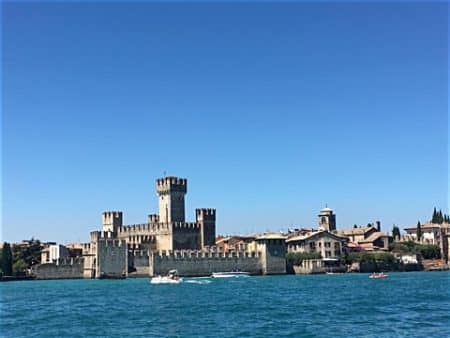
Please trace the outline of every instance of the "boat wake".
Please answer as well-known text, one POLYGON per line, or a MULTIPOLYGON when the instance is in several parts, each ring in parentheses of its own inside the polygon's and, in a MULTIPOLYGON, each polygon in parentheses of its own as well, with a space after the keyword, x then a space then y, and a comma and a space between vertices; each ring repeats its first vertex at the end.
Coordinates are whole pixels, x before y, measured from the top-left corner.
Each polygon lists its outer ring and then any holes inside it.
POLYGON ((201 279, 203 280, 196 280, 190 279, 192 280, 184 280, 184 283, 199 284, 207 284, 211 283, 211 280, 201 279))

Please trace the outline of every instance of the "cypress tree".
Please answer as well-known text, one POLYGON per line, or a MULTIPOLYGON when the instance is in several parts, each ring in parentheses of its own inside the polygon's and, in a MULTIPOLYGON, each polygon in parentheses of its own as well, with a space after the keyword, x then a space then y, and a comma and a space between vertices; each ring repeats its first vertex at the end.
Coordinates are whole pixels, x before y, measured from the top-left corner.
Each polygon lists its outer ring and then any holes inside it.
POLYGON ((393 227, 392 231, 392 235, 394 239, 394 240, 398 238, 399 240, 400 236, 400 231, 398 227, 394 224, 393 227))
POLYGON ((12 260, 13 262, 11 248, 9 243, 5 242, 2 249, 2 266, 3 274, 7 276, 11 276, 12 274, 12 260))
POLYGON ((443 211, 439 210, 438 217, 438 222, 436 223, 441 224, 443 223, 443 217, 442 212, 443 211))
POLYGON ((436 207, 434 207, 432 218, 431 223, 437 223, 437 214, 436 207))
POLYGON ((417 233, 417 239, 420 243, 420 241, 422 237, 422 232, 420 220, 417 224, 416 235, 417 233))

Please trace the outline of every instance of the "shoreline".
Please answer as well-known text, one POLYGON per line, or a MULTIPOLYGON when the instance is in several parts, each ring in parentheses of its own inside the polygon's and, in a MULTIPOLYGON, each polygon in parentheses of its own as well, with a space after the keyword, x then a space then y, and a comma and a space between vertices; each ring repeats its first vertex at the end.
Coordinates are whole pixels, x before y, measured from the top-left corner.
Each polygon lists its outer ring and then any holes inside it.
MULTIPOLYGON (((125 278, 55 278, 39 279, 34 276, 24 276, 20 277, 8 276, 0 277, 0 282, 30 281, 68 280, 116 280, 139 279, 151 279, 153 276, 132 276, 125 278)), ((373 272, 358 272, 352 271, 354 272, 330 273, 320 273, 298 274, 288 274, 258 275, 251 275, 251 277, 257 277, 280 276, 301 276, 334 275, 369 275, 373 272)), ((438 269, 399 271, 392 270, 392 271, 387 270, 382 272, 387 273, 412 273, 419 272, 423 273, 442 272, 450 272, 450 270, 447 266, 447 268, 438 269)), ((183 278, 207 278, 211 276, 183 276, 183 278)))

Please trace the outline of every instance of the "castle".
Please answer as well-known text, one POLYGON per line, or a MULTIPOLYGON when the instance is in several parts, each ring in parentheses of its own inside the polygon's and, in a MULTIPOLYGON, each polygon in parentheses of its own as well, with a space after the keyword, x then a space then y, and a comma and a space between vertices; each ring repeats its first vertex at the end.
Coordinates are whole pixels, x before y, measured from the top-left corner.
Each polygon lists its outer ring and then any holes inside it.
POLYGON ((187 192, 187 179, 170 176, 156 180, 156 190, 159 201, 159 214, 150 214, 145 224, 123 225, 123 213, 119 211, 107 211, 102 213, 102 231, 91 231, 90 236, 90 243, 83 244, 83 278, 118 278, 130 275, 139 276, 146 276, 166 273, 170 269, 178 269, 181 275, 207 275, 217 271, 245 270, 255 274, 268 274, 285 273, 285 247, 284 238, 280 236, 261 236, 256 239, 257 250, 253 252, 220 252, 215 245, 216 229, 216 209, 202 208, 196 209, 196 222, 185 222, 185 196, 187 192))
POLYGON ((185 196, 187 192, 187 179, 172 177, 165 177, 156 181, 156 189, 159 199, 159 214, 150 214, 145 224, 123 225, 123 213, 119 211, 111 211, 103 212, 102 216, 103 232, 97 231, 91 232, 91 241, 102 237, 121 240, 125 241, 129 250, 171 251, 176 250, 200 250, 215 245, 216 209, 204 208, 196 209, 196 222, 185 222, 185 196))

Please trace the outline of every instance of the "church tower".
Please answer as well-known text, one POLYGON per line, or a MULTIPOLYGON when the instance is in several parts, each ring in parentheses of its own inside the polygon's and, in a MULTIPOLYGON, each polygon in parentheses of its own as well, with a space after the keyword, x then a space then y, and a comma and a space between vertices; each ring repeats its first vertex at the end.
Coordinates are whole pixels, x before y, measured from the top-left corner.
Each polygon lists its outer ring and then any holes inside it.
POLYGON ((332 232, 336 230, 336 216, 333 212, 333 210, 327 207, 323 209, 319 212, 318 219, 319 217, 318 222, 319 229, 329 231, 327 232, 332 232))
POLYGON ((164 223, 181 222, 185 222, 185 208, 184 197, 187 191, 187 181, 186 179, 170 176, 156 180, 156 187, 159 198, 159 222, 164 223))

